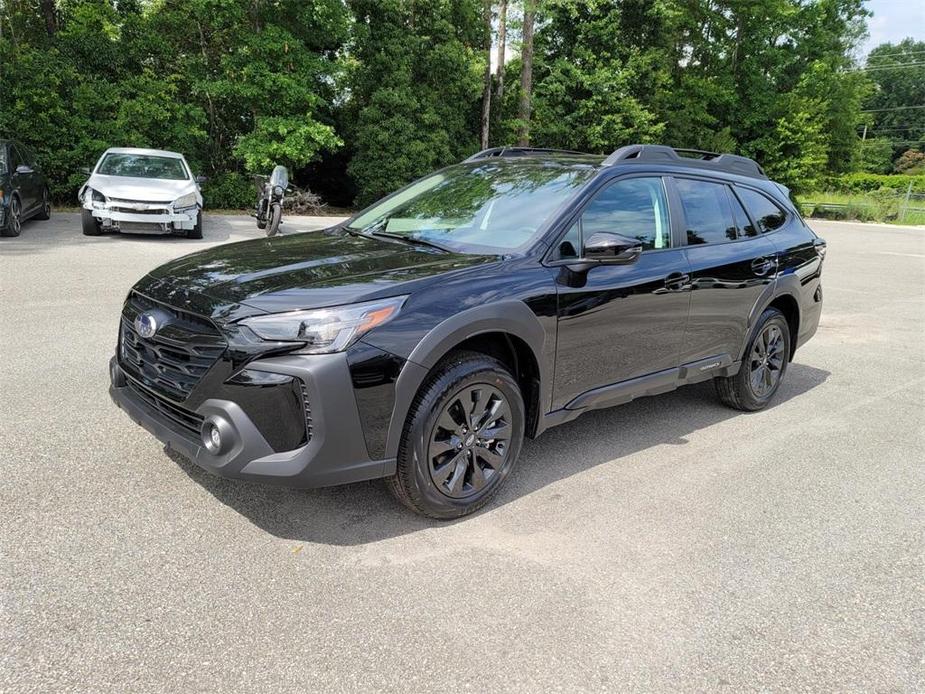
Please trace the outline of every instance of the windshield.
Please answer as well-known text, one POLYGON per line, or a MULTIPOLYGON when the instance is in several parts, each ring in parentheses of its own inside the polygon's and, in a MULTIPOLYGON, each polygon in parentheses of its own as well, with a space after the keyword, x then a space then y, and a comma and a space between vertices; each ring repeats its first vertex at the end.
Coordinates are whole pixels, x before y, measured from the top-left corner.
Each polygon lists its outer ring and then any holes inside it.
POLYGON ((368 233, 386 233, 434 243, 452 250, 466 252, 501 253, 522 247, 533 241, 539 228, 594 174, 594 169, 545 164, 497 161, 471 166, 465 165, 453 167, 421 180, 366 211, 350 223, 348 229, 368 233))
POLYGON ((181 159, 177 158, 150 155, 110 153, 106 155, 98 168, 97 173, 104 175, 154 179, 185 180, 189 178, 181 159))

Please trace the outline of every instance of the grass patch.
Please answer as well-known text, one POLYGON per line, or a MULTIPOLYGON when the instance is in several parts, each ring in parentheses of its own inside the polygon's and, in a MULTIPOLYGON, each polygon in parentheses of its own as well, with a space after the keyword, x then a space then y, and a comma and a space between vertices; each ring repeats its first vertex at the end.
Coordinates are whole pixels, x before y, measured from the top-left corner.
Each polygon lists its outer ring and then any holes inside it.
POLYGON ((907 210, 901 215, 905 198, 905 194, 898 194, 894 191, 883 189, 867 193, 811 192, 797 197, 803 215, 821 219, 846 220, 887 223, 903 225, 925 225, 925 201, 919 195, 910 199, 907 210))

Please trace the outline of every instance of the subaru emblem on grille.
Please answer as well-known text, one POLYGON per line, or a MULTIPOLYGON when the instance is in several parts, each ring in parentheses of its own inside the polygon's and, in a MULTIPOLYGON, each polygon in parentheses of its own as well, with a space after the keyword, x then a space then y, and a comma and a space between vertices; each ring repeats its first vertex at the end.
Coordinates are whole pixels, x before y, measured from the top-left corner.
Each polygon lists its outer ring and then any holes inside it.
POLYGON ((158 329, 158 324, 156 318, 152 313, 144 312, 138 315, 134 321, 134 327, 139 336, 146 339, 149 339, 154 336, 158 329))

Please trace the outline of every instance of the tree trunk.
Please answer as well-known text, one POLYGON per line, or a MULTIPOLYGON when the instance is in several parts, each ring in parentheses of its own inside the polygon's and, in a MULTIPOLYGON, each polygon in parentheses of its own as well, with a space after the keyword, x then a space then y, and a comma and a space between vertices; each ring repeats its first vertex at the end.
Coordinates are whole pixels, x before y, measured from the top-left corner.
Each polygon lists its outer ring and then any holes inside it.
POLYGON ((55 4, 55 0, 40 0, 40 7, 46 29, 47 35, 50 37, 56 33, 57 27, 57 20, 55 4))
POLYGON ((497 109, 503 108, 504 85, 506 50, 506 29, 508 2, 507 0, 501 0, 500 4, 499 13, 498 47, 497 50, 497 86, 496 99, 497 109))
POLYGON ((518 117, 521 123, 518 141, 519 146, 530 146, 530 125, 532 102, 533 41, 535 12, 533 0, 525 0, 524 7, 522 55, 521 97, 518 117))
POLYGON ((483 13, 484 28, 486 32, 485 47, 485 55, 486 63, 484 77, 480 137, 481 150, 487 149, 489 145, 492 82, 491 59, 492 35, 492 0, 484 0, 483 13))

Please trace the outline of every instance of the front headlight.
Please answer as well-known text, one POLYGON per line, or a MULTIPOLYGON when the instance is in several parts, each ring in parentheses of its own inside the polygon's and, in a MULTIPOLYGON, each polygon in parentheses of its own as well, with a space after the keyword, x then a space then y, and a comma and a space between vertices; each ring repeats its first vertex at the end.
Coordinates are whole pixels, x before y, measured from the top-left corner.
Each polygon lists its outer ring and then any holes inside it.
POLYGON ((185 208, 194 206, 197 204, 196 193, 189 193, 178 198, 174 201, 173 206, 175 208, 185 208))
POLYGON ((106 202, 105 196, 100 192, 88 186, 84 192, 84 201, 91 204, 94 208, 102 207, 106 202))
POLYGON ((332 353, 342 351, 368 331, 389 321, 397 315, 408 296, 400 296, 386 299, 324 309, 297 311, 253 317, 240 321, 262 338, 267 340, 289 342, 302 342, 306 344, 296 353, 311 354, 332 353))

